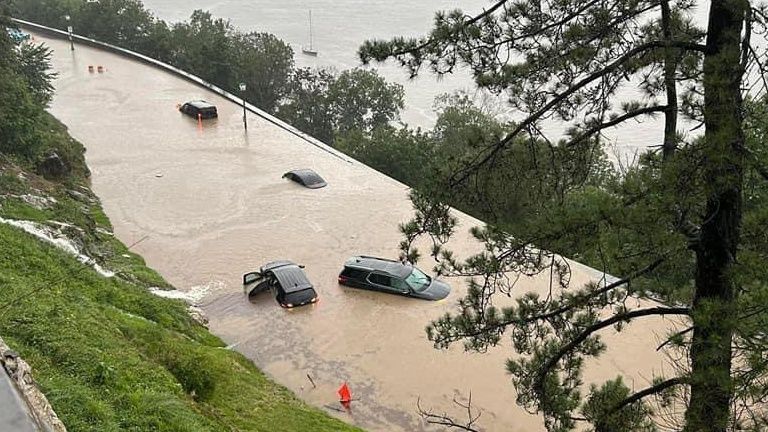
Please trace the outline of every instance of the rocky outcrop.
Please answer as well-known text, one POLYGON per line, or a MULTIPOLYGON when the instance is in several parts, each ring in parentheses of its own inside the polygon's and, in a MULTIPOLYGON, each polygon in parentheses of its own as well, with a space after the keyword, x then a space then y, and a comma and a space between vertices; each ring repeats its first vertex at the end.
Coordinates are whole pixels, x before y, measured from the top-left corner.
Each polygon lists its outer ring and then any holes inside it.
POLYGON ((55 151, 46 155, 39 163, 37 169, 39 174, 45 178, 50 180, 54 180, 63 178, 70 174, 71 168, 68 163, 64 160, 55 151))

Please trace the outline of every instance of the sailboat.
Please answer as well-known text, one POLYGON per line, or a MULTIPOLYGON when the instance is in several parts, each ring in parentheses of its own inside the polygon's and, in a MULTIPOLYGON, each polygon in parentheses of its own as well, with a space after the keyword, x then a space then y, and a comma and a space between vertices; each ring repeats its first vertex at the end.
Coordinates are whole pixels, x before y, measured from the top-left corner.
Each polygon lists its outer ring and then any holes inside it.
POLYGON ((309 47, 302 46, 302 53, 303 53, 310 56, 317 56, 317 52, 313 47, 312 22, 312 18, 311 9, 309 12, 309 47))

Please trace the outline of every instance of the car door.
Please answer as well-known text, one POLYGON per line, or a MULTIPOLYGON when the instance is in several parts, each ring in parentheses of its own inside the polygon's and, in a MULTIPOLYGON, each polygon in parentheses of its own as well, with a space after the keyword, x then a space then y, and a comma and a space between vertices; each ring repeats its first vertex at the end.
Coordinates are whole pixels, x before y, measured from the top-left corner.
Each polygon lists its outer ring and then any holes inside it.
POLYGON ((272 282, 272 278, 259 272, 251 272, 243 275, 243 283, 244 291, 247 295, 251 296, 268 290, 272 282))
POLYGON ((368 275, 367 282, 376 290, 386 292, 400 294, 408 294, 397 287, 393 277, 385 274, 376 272, 373 272, 368 275))

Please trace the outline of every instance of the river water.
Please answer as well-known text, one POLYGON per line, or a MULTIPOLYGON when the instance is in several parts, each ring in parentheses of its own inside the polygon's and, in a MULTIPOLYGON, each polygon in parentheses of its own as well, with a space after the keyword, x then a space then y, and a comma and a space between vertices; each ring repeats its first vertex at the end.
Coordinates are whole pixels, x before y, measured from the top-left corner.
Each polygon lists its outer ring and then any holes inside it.
MULTIPOLYGON (((170 22, 186 20, 195 9, 209 10, 214 16, 229 19, 238 28, 245 31, 264 31, 272 33, 290 44, 296 53, 296 65, 301 66, 333 67, 340 70, 360 66, 356 53, 362 42, 368 39, 389 39, 394 36, 420 36, 429 31, 436 11, 460 9, 469 14, 474 14, 491 4, 486 0, 466 0, 458 1, 436 0, 302 0, 296 1, 274 0, 144 0, 145 6, 159 17, 170 22), (309 43, 309 13, 311 9, 314 47, 320 53, 316 58, 301 54, 301 47, 309 43)), ((389 63, 374 66, 389 80, 402 84, 406 91, 406 107, 402 116, 403 121, 412 126, 431 127, 436 119, 433 109, 434 98, 441 94, 464 90, 477 95, 470 73, 462 72, 437 78, 425 72, 414 80, 409 79, 405 70, 389 63)), ((659 118, 627 123, 606 133, 609 157, 625 160, 631 160, 636 151, 659 145, 662 137, 663 123, 659 118)), ((555 141, 565 129, 559 123, 549 122, 544 124, 544 132, 555 141)), ((636 89, 624 88, 618 99, 625 101, 641 97, 636 89)), ((698 22, 704 23, 708 7, 699 7, 693 14, 698 22)), ((686 134, 691 125, 681 124, 681 132, 686 134)), ((496 101, 503 111, 503 97, 496 101)))
MULTIPOLYGON (((417 403, 436 412, 462 416, 466 412, 452 403, 472 395, 473 405, 483 413, 479 424, 483 430, 521 432, 544 430, 541 419, 516 406, 514 389, 503 367, 511 354, 508 339, 485 354, 464 353, 459 345, 447 350, 434 350, 423 332, 427 323, 456 308, 456 301, 466 293, 465 280, 449 280, 454 289, 445 301, 433 302, 340 287, 336 278, 346 258, 359 254, 395 257, 400 239, 398 224, 410 218, 412 211, 405 186, 359 163, 345 161, 251 114, 247 133, 243 131, 240 107, 204 89, 155 68, 79 44, 72 52, 67 41, 34 36, 53 48, 53 66, 58 75, 51 110, 87 148, 86 157, 92 172, 92 184, 114 226, 115 235, 127 245, 144 239, 133 249, 173 284, 198 299, 210 319, 210 328, 230 346, 255 362, 264 372, 311 404, 371 431, 433 431, 416 414, 417 403), (306 271, 319 293, 321 301, 313 306, 284 311, 266 294, 249 301, 242 291, 242 275, 278 258, 306 264, 306 271), (176 104, 200 97, 218 105, 220 117, 201 126, 178 112, 176 104), (281 178, 287 170, 312 167, 330 183, 324 189, 308 190, 281 178), (348 382, 354 399, 351 412, 340 412, 336 390, 342 382, 348 382), (88 73, 88 66, 104 66, 105 73, 88 73)), ((621 374, 632 389, 647 387, 655 375, 671 372, 663 354, 654 350, 669 328, 670 321, 648 318, 619 334, 610 328, 602 333, 611 348, 599 359, 588 364, 585 382, 601 382, 621 374)), ((467 230, 481 222, 459 213, 459 232, 450 245, 460 258, 481 250, 467 230)), ((534 291, 547 296, 547 278, 522 278, 518 282, 519 293, 534 291)), ((576 287, 599 276, 598 272, 574 264, 571 283, 576 287)), ((434 265, 427 260, 421 266, 427 271, 434 265)))

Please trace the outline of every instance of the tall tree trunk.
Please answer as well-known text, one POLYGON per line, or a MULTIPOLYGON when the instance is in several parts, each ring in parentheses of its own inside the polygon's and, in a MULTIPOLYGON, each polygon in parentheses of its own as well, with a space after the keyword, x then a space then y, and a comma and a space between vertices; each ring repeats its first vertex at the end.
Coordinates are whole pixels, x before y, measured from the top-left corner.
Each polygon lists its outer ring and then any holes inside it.
MULTIPOLYGON (((667 100, 667 107, 665 111, 665 125, 663 147, 663 157, 665 161, 675 152, 677 145, 677 134, 676 130, 677 124, 678 106, 675 75, 677 50, 673 48, 665 48, 664 71, 664 78, 667 100)), ((671 13, 668 0, 661 1, 662 21, 662 29, 665 41, 672 41, 671 17, 671 13)))
POLYGON ((691 396, 686 414, 686 432, 724 432, 728 426, 730 404, 733 393, 733 383, 730 375, 732 354, 731 346, 735 321, 735 304, 737 288, 734 283, 732 274, 739 242, 742 211, 742 194, 744 151, 744 135, 742 130, 740 85, 743 72, 740 63, 740 48, 741 32, 748 4, 748 0, 712 0, 710 10, 704 63, 705 123, 705 146, 702 170, 708 187, 706 210, 696 254, 696 289, 693 302, 694 331, 691 349, 691 396))

